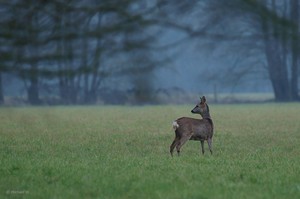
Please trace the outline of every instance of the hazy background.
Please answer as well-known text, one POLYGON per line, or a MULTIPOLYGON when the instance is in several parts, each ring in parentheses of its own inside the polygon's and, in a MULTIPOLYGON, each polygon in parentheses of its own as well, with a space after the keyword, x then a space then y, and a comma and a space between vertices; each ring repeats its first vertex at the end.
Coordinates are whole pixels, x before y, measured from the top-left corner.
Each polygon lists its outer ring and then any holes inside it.
POLYGON ((28 104, 36 105, 75 104, 145 104, 168 103, 194 103, 200 95, 207 95, 213 102, 262 101, 266 100, 279 101, 299 101, 299 0, 208 0, 192 0, 188 1, 174 0, 167 1, 131 0, 76 0, 55 0, 47 1, 13 0, 11 1, 0 1, 0 43, 0 103, 9 105, 28 104), (242 97, 235 99, 231 97, 237 94, 242 97))

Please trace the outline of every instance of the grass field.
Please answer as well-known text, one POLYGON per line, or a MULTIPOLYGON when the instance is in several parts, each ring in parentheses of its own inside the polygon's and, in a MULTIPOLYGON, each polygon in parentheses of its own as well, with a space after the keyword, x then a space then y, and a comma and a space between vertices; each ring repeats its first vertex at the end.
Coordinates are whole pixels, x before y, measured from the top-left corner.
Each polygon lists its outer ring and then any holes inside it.
POLYGON ((170 157, 169 146, 175 136, 171 126, 173 120, 181 116, 200 117, 189 112, 194 106, 155 106, 133 107, 110 106, 62 107, 50 107, 0 108, 0 157, 1 161, 0 174, 0 198, 101 198, 105 199, 124 198, 160 198, 164 199, 173 198, 217 198, 296 198, 300 198, 300 104, 286 104, 230 105, 210 105, 211 114, 215 124, 215 132, 213 149, 215 154, 211 155, 205 142, 206 155, 200 155, 200 142, 190 141, 182 147, 181 157, 170 157))

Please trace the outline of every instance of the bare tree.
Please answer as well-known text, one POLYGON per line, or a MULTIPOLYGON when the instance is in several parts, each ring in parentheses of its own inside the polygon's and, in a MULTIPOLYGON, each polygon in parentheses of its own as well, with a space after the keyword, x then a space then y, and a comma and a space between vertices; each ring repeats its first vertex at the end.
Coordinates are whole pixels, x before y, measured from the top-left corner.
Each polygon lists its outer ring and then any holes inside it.
POLYGON ((0 104, 3 104, 4 102, 3 88, 2 81, 2 74, 0 71, 0 104))
MULTIPOLYGON (((258 56, 263 63, 265 61, 268 75, 273 87, 276 101, 283 101, 298 100, 298 54, 299 38, 298 17, 299 1, 278 1, 274 0, 268 1, 248 1, 228 1, 227 9, 235 11, 232 16, 237 18, 237 23, 244 23, 244 25, 240 24, 254 31, 249 31, 247 35, 238 39, 239 42, 243 42, 249 40, 259 45, 245 45, 244 48, 247 48, 249 53, 252 48, 257 49, 257 55, 264 54, 266 58, 258 56), (245 13, 239 17, 239 12, 245 13)), ((254 56, 248 56, 243 58, 253 60, 254 56)), ((237 31, 238 34, 243 35, 243 32, 237 31)), ((242 56, 244 54, 238 54, 242 56)), ((221 8, 226 8, 226 6, 221 8)))
POLYGON ((0 51, 9 56, 4 57, 1 53, 0 61, 4 66, 0 68, 0 72, 12 73, 22 79, 27 90, 29 104, 40 104, 41 91, 47 95, 50 91, 45 89, 51 85, 52 91, 60 96, 61 102, 66 104, 85 103, 95 103, 99 95, 99 90, 104 79, 115 74, 120 75, 120 71, 138 70, 143 71, 142 63, 132 64, 130 57, 133 50, 147 48, 149 43, 155 39, 151 35, 144 32, 150 24, 146 13, 153 8, 146 6, 141 10, 140 5, 144 3, 136 0, 122 1, 109 0, 101 1, 94 0, 60 1, 56 0, 43 2, 17 0, 0 4, 0 9, 3 15, 1 22, 2 28, 0 38, 3 44, 0 51), (128 64, 119 65, 119 56, 126 57, 128 64))
POLYGON ((167 27, 182 31, 186 33, 187 37, 186 41, 191 38, 196 40, 202 44, 202 48, 213 50, 226 58, 225 60, 233 59, 233 64, 229 67, 222 66, 218 69, 214 68, 216 72, 208 78, 215 79, 237 82, 244 76, 255 73, 266 73, 272 85, 276 100, 280 101, 299 100, 298 89, 298 78, 299 74, 298 70, 299 26, 299 0, 282 1, 278 0, 268 0, 264 1, 254 0, 231 0, 227 1, 215 0, 201 2, 183 2, 176 4, 170 4, 166 3, 162 5, 165 9, 164 13, 174 13, 178 10, 183 10, 183 12, 176 12, 181 15, 177 20, 169 14, 160 22, 167 27))

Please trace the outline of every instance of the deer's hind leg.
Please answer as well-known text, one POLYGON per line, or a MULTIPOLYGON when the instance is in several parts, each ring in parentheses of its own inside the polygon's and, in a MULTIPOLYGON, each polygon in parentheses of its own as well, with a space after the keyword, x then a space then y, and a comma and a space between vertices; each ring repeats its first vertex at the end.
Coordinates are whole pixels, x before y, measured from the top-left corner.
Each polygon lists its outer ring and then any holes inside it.
POLYGON ((173 151, 175 147, 178 143, 180 140, 180 138, 179 137, 175 137, 175 138, 171 145, 170 146, 170 151, 172 158, 173 156, 173 151))
POLYGON ((191 135, 189 135, 181 137, 179 141, 176 146, 178 157, 180 154, 180 150, 181 148, 186 142, 187 141, 191 138, 191 135))

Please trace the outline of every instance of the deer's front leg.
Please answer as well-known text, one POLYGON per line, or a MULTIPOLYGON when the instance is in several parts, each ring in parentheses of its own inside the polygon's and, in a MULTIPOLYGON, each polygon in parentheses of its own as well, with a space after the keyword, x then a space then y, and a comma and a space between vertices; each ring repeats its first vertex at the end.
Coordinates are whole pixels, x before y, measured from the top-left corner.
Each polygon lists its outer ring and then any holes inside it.
POLYGON ((208 142, 209 149, 212 155, 213 152, 212 151, 212 138, 208 138, 207 142, 208 142))
POLYGON ((200 140, 201 144, 202 153, 203 155, 205 151, 204 150, 204 140, 200 140))

